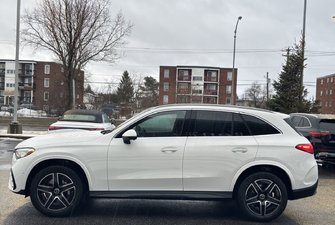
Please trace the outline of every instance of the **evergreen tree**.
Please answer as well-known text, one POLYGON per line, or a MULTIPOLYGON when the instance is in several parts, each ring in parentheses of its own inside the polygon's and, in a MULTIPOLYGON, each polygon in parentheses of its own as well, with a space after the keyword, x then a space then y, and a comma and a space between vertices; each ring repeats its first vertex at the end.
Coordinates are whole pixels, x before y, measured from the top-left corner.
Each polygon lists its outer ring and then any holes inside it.
POLYGON ((159 84, 156 79, 155 79, 152 77, 145 77, 144 80, 144 85, 142 86, 140 86, 139 94, 138 99, 139 97, 139 107, 142 109, 148 108, 153 106, 157 106, 158 104, 158 98, 159 94, 158 92, 159 88, 159 84))
POLYGON ((305 99, 308 93, 307 91, 301 83, 305 58, 303 58, 303 46, 301 41, 299 44, 295 44, 290 55, 288 51, 286 63, 287 64, 283 65, 282 71, 279 75, 278 81, 274 81, 273 86, 276 93, 272 99, 269 103, 269 107, 273 110, 285 113, 300 112, 309 112, 311 107, 311 102, 305 99))
POLYGON ((129 75, 128 71, 124 71, 123 75, 120 82, 116 93, 118 97, 119 103, 122 103, 127 104, 132 102, 134 95, 134 88, 133 83, 129 75))

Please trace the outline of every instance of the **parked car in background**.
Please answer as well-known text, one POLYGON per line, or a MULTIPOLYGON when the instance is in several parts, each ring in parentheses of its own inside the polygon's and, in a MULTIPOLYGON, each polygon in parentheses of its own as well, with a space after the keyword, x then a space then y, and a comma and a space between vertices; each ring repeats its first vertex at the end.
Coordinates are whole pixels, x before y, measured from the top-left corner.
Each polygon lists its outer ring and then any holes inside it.
POLYGON ((99 131, 108 130, 114 130, 115 126, 110 118, 103 112, 98 111, 94 110, 88 110, 76 109, 74 110, 68 110, 60 117, 58 121, 52 124, 48 128, 48 132, 60 132, 72 130, 101 130, 99 131))
POLYGON ((300 133, 304 136, 313 144, 314 148, 315 157, 319 164, 330 164, 335 165, 335 115, 323 114, 317 114, 295 113, 290 114, 290 119, 292 123, 300 133))
POLYGON ((289 115, 264 110, 214 105, 166 105, 153 108, 140 113, 126 121, 110 132, 74 132, 49 134, 29 139, 18 144, 14 152, 9 182, 9 189, 17 194, 29 195, 34 206, 41 212, 49 216, 70 216, 80 204, 87 194, 91 197, 125 198, 218 200, 231 197, 236 200, 242 212, 251 219, 261 221, 268 221, 280 216, 286 207, 288 201, 313 195, 317 189, 318 179, 318 168, 313 155, 313 148, 309 141, 294 130, 289 123, 289 115))

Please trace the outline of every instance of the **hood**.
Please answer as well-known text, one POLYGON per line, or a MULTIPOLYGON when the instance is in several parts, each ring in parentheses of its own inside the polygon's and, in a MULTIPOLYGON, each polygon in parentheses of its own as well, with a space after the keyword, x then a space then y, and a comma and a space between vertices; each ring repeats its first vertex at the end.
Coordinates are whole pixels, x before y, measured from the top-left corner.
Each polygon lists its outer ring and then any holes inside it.
POLYGON ((21 142, 15 147, 17 148, 28 147, 39 148, 47 146, 67 145, 73 143, 81 143, 89 142, 91 143, 96 140, 103 137, 104 135, 99 131, 94 131, 76 130, 78 131, 59 133, 51 133, 31 138, 21 142))

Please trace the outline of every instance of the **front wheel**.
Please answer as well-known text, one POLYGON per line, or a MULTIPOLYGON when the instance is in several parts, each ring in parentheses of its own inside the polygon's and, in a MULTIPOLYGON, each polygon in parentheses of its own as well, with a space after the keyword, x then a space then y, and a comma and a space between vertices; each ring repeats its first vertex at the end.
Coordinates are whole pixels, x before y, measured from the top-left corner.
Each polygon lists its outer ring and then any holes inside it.
POLYGON ((287 203, 287 191, 286 187, 280 178, 273 174, 268 172, 258 172, 248 176, 243 180, 238 189, 237 196, 238 205, 244 214, 248 217, 254 220, 259 221, 269 221, 274 219, 281 215, 286 207, 287 203))
POLYGON ((48 216, 59 217, 63 216, 67 216, 73 213, 76 208, 79 204, 83 195, 83 185, 81 180, 75 171, 67 167, 61 166, 51 166, 41 170, 35 175, 31 183, 30 190, 30 197, 34 207, 42 213, 48 216))

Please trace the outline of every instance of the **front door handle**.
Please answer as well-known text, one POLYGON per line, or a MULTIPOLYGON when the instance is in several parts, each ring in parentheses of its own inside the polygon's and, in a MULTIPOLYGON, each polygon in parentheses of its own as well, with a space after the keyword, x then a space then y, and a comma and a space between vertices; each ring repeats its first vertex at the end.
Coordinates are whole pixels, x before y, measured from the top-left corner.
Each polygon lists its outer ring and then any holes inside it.
POLYGON ((232 152, 237 153, 238 152, 242 153, 246 153, 248 151, 247 148, 241 147, 235 147, 237 148, 233 148, 232 151, 232 152))

